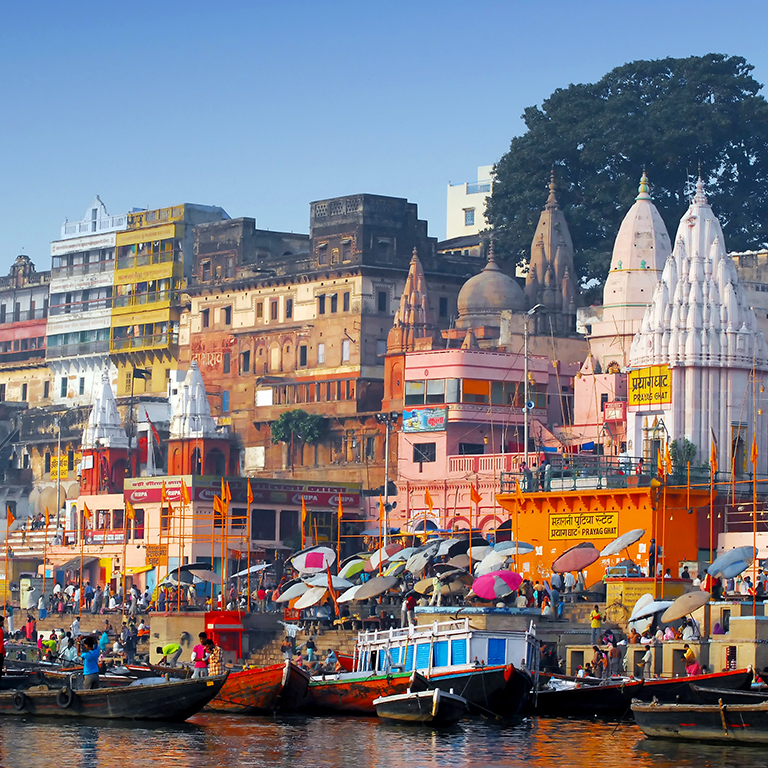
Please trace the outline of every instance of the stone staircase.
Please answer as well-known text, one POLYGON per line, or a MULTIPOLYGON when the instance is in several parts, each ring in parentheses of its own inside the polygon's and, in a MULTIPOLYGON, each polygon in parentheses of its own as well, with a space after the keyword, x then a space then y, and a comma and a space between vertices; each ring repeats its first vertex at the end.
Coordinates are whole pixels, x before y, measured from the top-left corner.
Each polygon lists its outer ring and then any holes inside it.
MULTIPOLYGON (((332 648, 335 652, 347 655, 353 655, 358 635, 358 630, 338 630, 334 629, 328 630, 319 629, 311 633, 300 631, 296 638, 296 644, 297 650, 308 638, 312 633, 319 656, 324 657, 328 650, 332 648)), ((249 659, 250 663, 256 666, 265 666, 282 662, 283 658, 280 647, 285 637, 284 633, 280 633, 274 639, 258 650, 251 653, 249 659)))
POLYGON ((36 557, 43 558, 45 548, 46 532, 48 539, 48 547, 53 545, 57 534, 57 530, 54 524, 51 524, 47 530, 41 529, 35 531, 24 529, 15 530, 10 532, 8 539, 10 549, 16 558, 25 558, 36 557))

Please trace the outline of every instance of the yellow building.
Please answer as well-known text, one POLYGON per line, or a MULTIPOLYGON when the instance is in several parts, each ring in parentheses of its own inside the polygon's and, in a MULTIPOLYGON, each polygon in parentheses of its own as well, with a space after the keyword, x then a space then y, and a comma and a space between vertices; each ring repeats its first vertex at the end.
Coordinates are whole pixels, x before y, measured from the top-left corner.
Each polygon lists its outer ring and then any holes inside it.
POLYGON ((179 294, 191 272, 193 243, 193 228, 198 224, 230 218, 220 207, 185 204, 166 208, 129 213, 127 229, 116 234, 117 258, 114 281, 110 339, 110 353, 119 370, 117 396, 136 394, 165 394, 170 370, 176 368, 178 360, 179 294), (133 372, 137 368, 148 372, 144 378, 134 377, 133 372))

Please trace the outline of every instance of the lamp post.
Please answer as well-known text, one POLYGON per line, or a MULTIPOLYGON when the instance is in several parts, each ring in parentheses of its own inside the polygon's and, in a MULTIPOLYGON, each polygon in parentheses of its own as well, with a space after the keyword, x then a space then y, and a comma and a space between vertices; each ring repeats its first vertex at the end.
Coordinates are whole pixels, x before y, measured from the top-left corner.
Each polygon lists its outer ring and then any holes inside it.
POLYGON ((384 508, 385 512, 384 519, 384 531, 383 542, 385 546, 388 541, 388 514, 396 505, 396 501, 391 507, 388 502, 389 464, 389 440, 391 425, 396 424, 400 413, 394 412, 389 413, 382 413, 376 414, 376 420, 380 423, 384 424, 386 429, 385 436, 385 478, 384 501, 384 508))
POLYGON ((544 308, 544 304, 537 304, 525 313, 524 318, 524 398, 525 400, 523 409, 524 413, 524 462, 527 467, 528 461, 529 427, 529 411, 528 386, 529 368, 528 345, 528 326, 530 318, 539 310, 544 308))

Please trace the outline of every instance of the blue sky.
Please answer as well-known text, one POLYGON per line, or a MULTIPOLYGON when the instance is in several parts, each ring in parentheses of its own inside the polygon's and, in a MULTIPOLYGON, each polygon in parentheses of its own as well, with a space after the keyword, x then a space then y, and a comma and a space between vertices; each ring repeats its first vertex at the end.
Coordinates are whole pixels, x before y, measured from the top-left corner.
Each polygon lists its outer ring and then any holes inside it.
POLYGON ((0 271, 4 273, 17 253, 27 252, 41 269, 50 268, 49 241, 58 237, 63 219, 79 219, 97 192, 112 213, 191 202, 222 205, 232 216, 253 216, 263 228, 307 232, 311 200, 361 192, 401 196, 417 203, 433 237, 444 238, 446 184, 475 179, 477 166, 496 161, 523 127, 520 116, 526 106, 539 103, 556 88, 597 79, 614 67, 633 59, 723 53, 743 56, 754 65, 757 80, 768 83, 768 53, 764 38, 768 9, 764 2, 512 2, 300 2, 205 2, 62 3, 45 1, 4 5, 0 30, 0 271))

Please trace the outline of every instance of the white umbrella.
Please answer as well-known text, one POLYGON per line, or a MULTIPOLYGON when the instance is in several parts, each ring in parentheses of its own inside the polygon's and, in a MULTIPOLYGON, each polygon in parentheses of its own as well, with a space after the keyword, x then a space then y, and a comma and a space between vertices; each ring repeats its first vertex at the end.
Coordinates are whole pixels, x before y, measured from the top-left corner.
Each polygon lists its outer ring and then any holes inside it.
POLYGON ((645 534, 645 529, 635 529, 619 536, 603 548, 600 554, 603 557, 617 554, 642 538, 645 534))
POLYGON ((252 566, 248 569, 240 571, 232 575, 232 579, 233 578, 243 577, 248 575, 248 573, 256 573, 266 569, 272 565, 269 563, 263 563, 252 566))
POLYGON ((343 593, 337 597, 337 603, 349 602, 355 599, 358 591, 362 588, 363 584, 359 584, 361 585, 356 585, 348 589, 343 593))
POLYGON ((494 549, 498 552, 506 552, 509 556, 518 555, 524 555, 529 554, 535 551, 535 547, 527 542, 517 541, 505 541, 495 544, 494 549))
POLYGON ((301 610, 315 605, 321 601, 327 592, 327 588, 319 587, 312 587, 299 598, 294 605, 294 609, 301 610))
POLYGON ((406 561, 414 554, 415 554, 418 548, 416 547, 406 547, 390 557, 390 561, 406 561))
POLYGON ((450 538, 441 541, 437 550, 436 556, 443 556, 449 554, 449 551, 453 545, 459 543, 463 539, 455 538, 450 538))
POLYGON ((332 549, 322 546, 303 551, 292 557, 290 561, 291 567, 302 573, 317 573, 325 570, 335 562, 336 558, 336 554, 332 549))
POLYGON ((378 569, 380 564, 384 565, 389 562, 390 558, 394 555, 402 551, 403 547, 398 543, 391 543, 376 551, 368 561, 365 567, 365 571, 372 572, 378 569))
POLYGON ((356 575, 363 571, 365 566, 366 560, 358 558, 348 561, 340 570, 338 575, 343 578, 348 578, 356 575))
POLYGON ((303 582, 299 582, 294 584, 279 595, 274 602, 279 603, 286 603, 301 596, 310 589, 309 585, 303 582))
POLYGON ((481 560, 482 561, 476 564, 474 571, 476 576, 480 576, 494 571, 503 569, 509 559, 509 552, 503 552, 493 551, 481 560))
POLYGON ((657 613, 664 611, 672 605, 674 601, 662 600, 655 600, 640 608, 637 612, 633 611, 630 621, 633 621, 652 616, 657 613))
MULTIPOLYGON (((306 584, 310 585, 312 587, 323 587, 327 589, 328 581, 328 575, 327 574, 320 574, 304 580, 306 584)), ((337 575, 332 575, 331 578, 332 585, 335 590, 340 589, 346 589, 354 585, 352 582, 344 578, 337 575)))
POLYGON ((471 548, 471 554, 472 560, 477 562, 481 561, 492 552, 494 551, 493 546, 479 546, 471 548))
POLYGON ((221 582, 221 576, 212 571, 204 569, 190 569, 189 573, 192 573, 195 577, 213 584, 217 584, 221 582))

